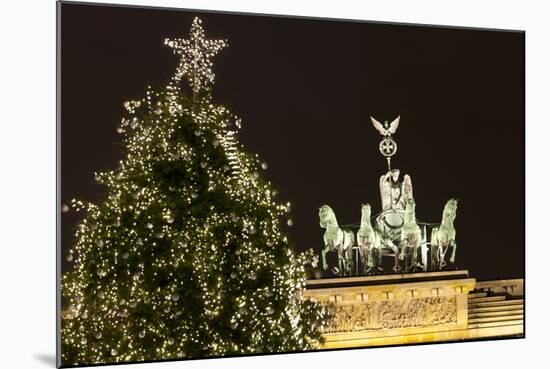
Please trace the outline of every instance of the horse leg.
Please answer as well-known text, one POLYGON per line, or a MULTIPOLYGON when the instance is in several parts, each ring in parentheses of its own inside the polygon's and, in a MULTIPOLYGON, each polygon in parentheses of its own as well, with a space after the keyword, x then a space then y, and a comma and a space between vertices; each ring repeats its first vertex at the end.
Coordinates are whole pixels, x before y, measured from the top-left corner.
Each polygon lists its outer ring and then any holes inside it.
POLYGON ((344 250, 344 254, 346 255, 346 273, 347 275, 351 275, 353 267, 353 247, 349 246, 344 250))
POLYGON ((356 270, 358 274, 359 272, 358 266, 359 262, 358 258, 355 257, 354 252, 353 243, 349 245, 347 249, 348 250, 349 262, 348 264, 349 268, 349 275, 353 275, 354 271, 353 272, 353 267, 356 266, 356 270))
POLYGON ((453 238, 452 242, 451 240, 452 254, 450 258, 450 262, 454 264, 455 260, 456 248, 456 243, 453 238))
POLYGON ((407 257, 409 265, 408 266, 409 272, 414 272, 415 268, 415 261, 414 257, 415 255, 415 251, 414 246, 413 246, 409 248, 407 257))
POLYGON ((365 269, 364 268, 365 252, 365 248, 362 244, 358 243, 358 247, 357 251, 359 254, 359 261, 362 267, 361 270, 365 269))
POLYGON ((339 245, 337 249, 338 255, 338 261, 339 275, 344 275, 345 271, 345 265, 343 249, 343 245, 339 245))
POLYGON ((422 255, 422 240, 420 237, 416 242, 414 247, 413 254, 413 268, 415 271, 419 269, 424 271, 424 261, 422 255))
POLYGON ((365 257, 364 266, 365 273, 370 273, 372 264, 373 264, 372 247, 373 246, 368 246, 370 247, 366 248, 366 253, 365 257))
POLYGON ((383 271, 382 260, 382 251, 381 247, 374 250, 376 254, 376 260, 378 271, 382 272, 383 271))
POLYGON ((443 245, 439 245, 437 251, 438 258, 437 263, 438 261, 438 270, 442 270, 445 264, 444 259, 443 245))
POLYGON ((434 271, 438 269, 437 261, 438 243, 438 229, 439 228, 435 227, 431 230, 430 243, 430 249, 429 247, 430 255, 430 271, 434 271))
POLYGON ((412 261, 412 265, 413 269, 416 269, 418 256, 418 252, 419 242, 415 242, 413 249, 412 261))
POLYGON ((448 249, 448 246, 443 246, 441 247, 440 248, 440 263, 441 271, 446 265, 445 257, 448 249))
POLYGON ((410 247, 408 246, 404 246, 402 252, 403 257, 402 259, 404 262, 404 272, 407 273, 410 271, 410 262, 411 254, 410 247))
MULTIPOLYGON (((353 268, 356 263, 358 264, 359 263, 358 259, 356 258, 354 258, 354 250, 352 245, 351 244, 348 248, 349 264, 349 275, 352 275, 353 273, 353 268)), ((356 268, 358 274, 358 265, 357 264, 356 268)))
POLYGON ((369 274, 368 273, 370 269, 369 267, 370 263, 370 247, 368 246, 363 246, 362 249, 363 255, 361 261, 362 267, 362 271, 363 275, 369 274))
POLYGON ((439 249, 437 245, 433 244, 431 244, 430 247, 430 254, 431 264, 431 270, 439 270, 439 268, 438 261, 437 261, 439 253, 439 249))
POLYGON ((399 255, 396 255, 395 258, 395 265, 394 270, 397 272, 401 272, 403 271, 403 267, 401 265, 402 261, 399 257, 399 255))
POLYGON ((343 254, 344 270, 344 274, 347 276, 349 276, 351 272, 351 263, 352 259, 349 254, 349 249, 345 248, 345 244, 343 247, 343 254))
POLYGON ((380 238, 377 238, 374 243, 373 252, 375 253, 376 257, 376 266, 378 270, 379 271, 383 271, 382 264, 382 242, 380 238))
POLYGON ((369 271, 373 269, 375 265, 375 254, 374 256, 375 249, 372 244, 369 248, 368 251, 368 262, 367 264, 369 271))
POLYGON ((360 251, 361 249, 361 258, 362 270, 363 274, 366 274, 368 272, 369 256, 369 248, 364 246, 361 246, 360 251))
POLYGON ((392 241, 390 245, 390 246, 394 253, 394 271, 396 271, 396 272, 401 270, 400 263, 400 252, 398 247, 394 245, 392 241))
POLYGON ((321 254, 322 254, 322 258, 323 270, 325 270, 326 271, 328 267, 326 260, 326 254, 328 251, 328 247, 324 247, 326 248, 323 248, 321 254))
MULTIPOLYGON (((357 248, 358 256, 358 261, 356 260, 357 263, 363 265, 363 261, 364 255, 363 247, 359 244, 358 245, 358 250, 357 248)), ((362 272, 362 270, 359 270, 358 265, 357 264, 357 268, 359 271, 359 276, 362 272)))
POLYGON ((414 256, 415 254, 414 245, 407 250, 407 256, 406 256, 408 264, 408 271, 410 272, 414 272, 414 256))

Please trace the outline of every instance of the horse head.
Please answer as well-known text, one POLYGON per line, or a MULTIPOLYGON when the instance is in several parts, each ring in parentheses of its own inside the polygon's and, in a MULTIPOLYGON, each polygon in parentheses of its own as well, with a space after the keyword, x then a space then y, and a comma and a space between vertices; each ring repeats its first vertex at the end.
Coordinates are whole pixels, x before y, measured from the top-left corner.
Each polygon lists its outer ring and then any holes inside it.
POLYGON ((458 205, 458 200, 454 198, 450 198, 447 202, 444 208, 442 222, 448 223, 451 224, 453 223, 455 218, 456 218, 456 213, 458 205))
POLYGON ((367 204, 362 204, 361 213, 362 214, 361 223, 370 223, 371 213, 372 213, 371 206, 369 203, 365 203, 367 204))
POLYGON ((337 225, 336 218, 334 213, 332 209, 328 205, 324 205, 319 208, 319 212, 320 226, 322 228, 326 228, 328 224, 329 225, 337 225))

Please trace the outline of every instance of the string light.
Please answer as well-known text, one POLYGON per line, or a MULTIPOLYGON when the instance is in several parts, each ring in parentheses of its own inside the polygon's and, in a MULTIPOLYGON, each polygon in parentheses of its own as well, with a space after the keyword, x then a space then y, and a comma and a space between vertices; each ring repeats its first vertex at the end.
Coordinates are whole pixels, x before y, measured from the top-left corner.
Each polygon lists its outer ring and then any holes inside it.
POLYGON ((291 204, 276 202, 274 186, 258 174, 268 166, 256 155, 247 153, 236 138, 242 122, 225 107, 210 103, 214 76, 211 58, 227 45, 224 40, 207 40, 200 19, 194 18, 189 39, 165 40, 181 58, 180 65, 168 85, 158 92, 148 87, 145 98, 123 102, 128 115, 123 117, 118 128, 124 140, 125 156, 116 169, 94 174, 95 180, 107 187, 108 196, 97 204, 76 200, 70 202, 74 211, 86 211, 75 229, 75 244, 66 258, 75 268, 62 276, 62 290, 70 308, 62 324, 62 365, 89 364, 304 350, 315 348, 326 312, 322 306, 299 297, 305 283, 307 265, 317 261, 312 251, 296 255, 281 229, 281 224, 293 225, 289 215, 291 204), (178 85, 183 76, 192 88, 194 96, 188 97, 178 85))
POLYGON ((207 39, 200 18, 196 17, 193 21, 189 39, 166 39, 165 44, 173 49, 175 53, 181 55, 180 64, 172 80, 179 82, 185 76, 196 95, 200 90, 205 89, 214 82, 215 75, 212 70, 213 64, 211 60, 221 49, 227 46, 226 40, 213 40, 207 39))

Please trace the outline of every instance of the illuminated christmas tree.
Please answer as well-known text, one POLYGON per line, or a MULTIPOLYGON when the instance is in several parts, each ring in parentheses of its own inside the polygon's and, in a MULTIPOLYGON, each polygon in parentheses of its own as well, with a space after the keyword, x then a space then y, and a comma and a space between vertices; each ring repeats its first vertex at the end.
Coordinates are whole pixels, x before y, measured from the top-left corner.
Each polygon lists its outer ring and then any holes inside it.
POLYGON ((64 365, 218 356, 248 353, 293 351, 313 348, 325 313, 321 305, 298 298, 305 284, 306 267, 317 262, 312 251, 296 255, 281 229, 281 224, 289 220, 290 204, 275 201, 275 189, 259 173, 268 168, 257 156, 245 152, 235 137, 241 121, 225 107, 213 104, 211 94, 214 79, 211 58, 227 44, 225 40, 206 40, 200 20, 195 18, 189 39, 166 40, 166 44, 182 57, 180 65, 167 87, 159 91, 148 88, 146 98, 124 102, 128 113, 117 130, 124 135, 125 154, 117 169, 95 174, 96 180, 107 187, 107 197, 97 204, 73 200, 73 210, 86 212, 76 229, 74 246, 66 257, 74 266, 74 270, 63 274, 62 291, 72 318, 62 320, 62 361, 64 365), (188 83, 192 93, 185 94, 181 81, 188 83))

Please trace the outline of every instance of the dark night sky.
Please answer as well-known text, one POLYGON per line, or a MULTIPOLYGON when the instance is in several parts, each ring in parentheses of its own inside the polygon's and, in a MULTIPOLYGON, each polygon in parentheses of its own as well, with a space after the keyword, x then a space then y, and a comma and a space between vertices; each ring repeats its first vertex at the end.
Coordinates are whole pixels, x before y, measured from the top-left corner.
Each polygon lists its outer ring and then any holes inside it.
MULTIPOLYGON (((524 277, 524 165, 525 161, 524 90, 524 33, 274 17, 63 4, 62 17, 61 201, 67 203, 74 197, 95 201, 105 196, 104 188, 94 183, 93 171, 114 168, 121 158, 120 138, 115 129, 123 114, 122 101, 143 95, 148 84, 163 86, 173 73, 179 61, 163 43, 165 37, 187 37, 193 17, 200 14, 208 37, 228 39, 230 46, 215 57, 215 103, 227 105, 244 120, 240 140, 249 151, 258 153, 270 166, 265 174, 279 190, 282 199, 292 201, 295 226, 287 231, 300 249, 321 249, 323 230, 319 228, 317 208, 326 202, 335 210, 340 224, 359 223, 361 203, 370 202, 376 213, 380 207, 378 180, 387 167, 377 148, 380 137, 369 121, 369 114, 387 121, 401 114, 401 123, 396 135, 399 150, 392 164, 412 177, 418 219, 439 223, 444 203, 451 197, 459 197, 457 220, 457 267, 468 269, 478 280, 524 277)), ((70 248, 77 213, 62 214, 62 255, 70 248)))

